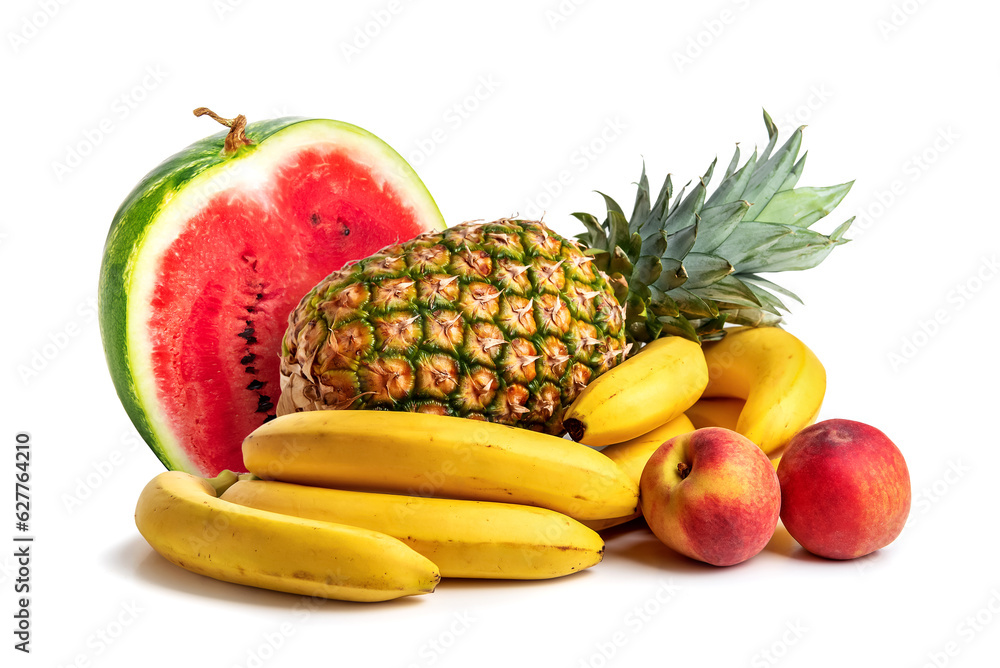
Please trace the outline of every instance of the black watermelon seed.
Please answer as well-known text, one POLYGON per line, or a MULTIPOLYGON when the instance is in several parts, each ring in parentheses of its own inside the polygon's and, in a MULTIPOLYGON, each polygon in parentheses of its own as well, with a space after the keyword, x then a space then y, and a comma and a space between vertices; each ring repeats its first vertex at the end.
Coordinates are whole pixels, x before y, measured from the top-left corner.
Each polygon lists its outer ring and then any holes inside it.
POLYGON ((247 390, 257 390, 263 388, 266 382, 263 382, 258 379, 255 379, 249 383, 246 387, 247 390))
POLYGON ((265 418, 263 423, 265 424, 271 421, 272 420, 276 419, 277 416, 274 414, 268 414, 265 418))
POLYGON ((275 406, 269 402, 265 402, 258 405, 258 407, 255 412, 260 413, 265 413, 271 410, 275 406))
POLYGON ((253 362, 257 355, 250 353, 240 359, 240 364, 245 366, 253 362))
POLYGON ((250 336, 246 338, 246 343, 249 345, 256 344, 257 340, 254 336, 250 336))
POLYGON ((263 300, 264 296, 263 293, 257 293, 256 295, 256 299, 259 300, 263 300))
POLYGON ((253 327, 248 327, 236 336, 242 337, 247 339, 251 338, 255 331, 253 327))

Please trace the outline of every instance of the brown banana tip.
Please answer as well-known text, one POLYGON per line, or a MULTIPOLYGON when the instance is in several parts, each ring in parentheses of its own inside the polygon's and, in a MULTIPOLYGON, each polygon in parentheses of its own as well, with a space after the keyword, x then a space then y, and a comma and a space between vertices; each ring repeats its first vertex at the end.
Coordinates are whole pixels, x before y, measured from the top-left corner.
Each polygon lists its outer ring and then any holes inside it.
POLYGON ((575 442, 580 442, 585 433, 585 426, 580 420, 573 418, 569 418, 562 423, 564 427, 575 442))

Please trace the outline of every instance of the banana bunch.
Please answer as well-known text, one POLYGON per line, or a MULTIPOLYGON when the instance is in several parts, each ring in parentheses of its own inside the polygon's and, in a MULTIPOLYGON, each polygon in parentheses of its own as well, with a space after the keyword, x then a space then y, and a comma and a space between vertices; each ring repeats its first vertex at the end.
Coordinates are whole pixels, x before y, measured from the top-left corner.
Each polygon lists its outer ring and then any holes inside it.
POLYGON ((222 499, 240 505, 281 514, 360 527, 393 536, 434 563, 444 577, 506 579, 540 579, 557 577, 588 568, 600 562, 604 552, 604 543, 598 534, 565 515, 543 508, 505 503, 420 497, 313 487, 274 481, 248 480, 238 482, 222 494, 222 499))
POLYGON ((342 524, 295 517, 238 505, 218 497, 218 491, 237 480, 230 471, 211 481, 182 472, 169 471, 157 475, 141 492, 135 512, 136 525, 144 538, 164 558, 185 569, 220 580, 290 593, 351 601, 382 601, 434 591, 441 577, 438 566, 399 540, 372 530, 342 524))
POLYGON ((136 510, 136 526, 158 553, 186 569, 221 580, 289 592, 353 601, 376 601, 432 591, 441 577, 524 579, 554 578, 589 568, 602 560, 605 544, 598 534, 577 520, 597 520, 634 514, 639 506, 637 482, 606 455, 573 441, 492 423, 424 414, 377 411, 316 411, 284 415, 258 428, 244 440, 244 464, 258 479, 237 480, 232 472, 209 481, 176 471, 159 475, 142 492, 136 510))
POLYGON ((263 479, 321 487, 362 489, 411 495, 513 503, 550 509, 579 520, 605 519, 634 513, 638 507, 638 486, 609 458, 593 449, 565 439, 495 423, 411 412, 328 410, 288 414, 264 424, 243 440, 244 463, 250 472, 263 479))
MULTIPOLYGON (((801 341, 786 331, 775 327, 733 328, 723 340, 701 346, 680 338, 659 339, 643 348, 638 354, 594 380, 568 409, 563 422, 573 439, 590 446, 604 446, 602 453, 617 463, 637 483, 644 465, 659 445, 673 436, 704 427, 722 427, 737 431, 759 445, 776 466, 783 448, 797 432, 816 421, 825 394, 826 378, 822 364, 801 341)), ((596 530, 611 527, 638 516, 633 514, 584 522, 596 530)))

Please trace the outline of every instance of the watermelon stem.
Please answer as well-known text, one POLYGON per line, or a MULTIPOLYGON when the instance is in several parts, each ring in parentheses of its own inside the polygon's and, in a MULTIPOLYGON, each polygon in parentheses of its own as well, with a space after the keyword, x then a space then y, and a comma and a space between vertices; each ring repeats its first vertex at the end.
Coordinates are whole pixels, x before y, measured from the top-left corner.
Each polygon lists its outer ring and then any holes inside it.
POLYGON ((240 147, 254 144, 245 134, 245 129, 247 121, 245 116, 241 114, 232 119, 222 118, 214 112, 205 107, 195 108, 193 112, 196 117, 207 115, 218 122, 230 128, 230 130, 225 139, 224 153, 228 154, 232 154, 238 151, 240 147))

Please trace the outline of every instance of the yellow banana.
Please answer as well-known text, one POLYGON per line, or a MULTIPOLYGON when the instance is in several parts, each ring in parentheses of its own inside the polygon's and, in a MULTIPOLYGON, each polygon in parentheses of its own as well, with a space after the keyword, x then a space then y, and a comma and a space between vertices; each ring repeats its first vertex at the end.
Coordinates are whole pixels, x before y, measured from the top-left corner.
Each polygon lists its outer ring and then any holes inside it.
MULTIPOLYGON (((213 482, 185 473, 170 470, 155 477, 141 492, 135 512, 136 527, 151 546, 169 561, 188 570, 220 580, 290 593, 353 601, 381 601, 433 591, 440 579, 439 570, 432 562, 395 538, 370 530, 325 522, 296 518, 241 506, 219 498, 213 482)), ((236 476, 227 471, 231 483, 236 476)))
POLYGON ((705 398, 699 400, 685 412, 696 429, 711 427, 722 427, 733 431, 737 431, 739 417, 746 403, 744 399, 730 398, 705 398))
POLYGON ((390 535, 402 541, 437 565, 444 577, 508 579, 540 579, 564 576, 600 563, 605 545, 598 534, 565 515, 542 508, 504 503, 417 497, 322 488, 270 481, 239 481, 227 490, 220 498, 242 505, 283 514, 362 527, 390 535))
POLYGON ((700 397, 708 381, 708 371, 700 344, 678 337, 666 337, 652 342, 631 358, 600 376, 588 385, 567 410, 562 422, 574 440, 592 446, 604 446, 622 442, 641 436, 679 416, 700 397))
POLYGON ((760 446, 769 456, 776 455, 798 431, 816 420, 825 394, 826 373, 818 358, 799 340, 787 331, 774 327, 733 329, 723 340, 704 346, 709 375, 709 381, 703 396, 707 398, 722 397, 744 399, 746 403, 739 415, 736 430, 760 446))
MULTIPOLYGON (((683 414, 673 420, 649 432, 631 440, 606 447, 601 452, 616 462, 629 477, 638 484, 645 464, 656 449, 665 442, 675 436, 693 431, 695 427, 687 416, 683 414)), ((585 525, 597 531, 616 526, 641 516, 640 510, 629 515, 603 520, 584 521, 585 525)))
POLYGON ((285 414, 259 427, 243 441, 245 467, 261 478, 316 486, 513 503, 549 508, 577 519, 597 519, 633 513, 638 505, 638 487, 615 463, 596 451, 568 440, 500 424, 437 415, 402 412, 350 410, 326 410, 285 414))

